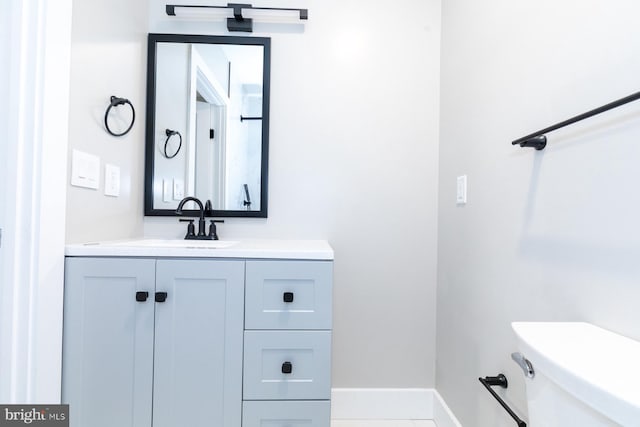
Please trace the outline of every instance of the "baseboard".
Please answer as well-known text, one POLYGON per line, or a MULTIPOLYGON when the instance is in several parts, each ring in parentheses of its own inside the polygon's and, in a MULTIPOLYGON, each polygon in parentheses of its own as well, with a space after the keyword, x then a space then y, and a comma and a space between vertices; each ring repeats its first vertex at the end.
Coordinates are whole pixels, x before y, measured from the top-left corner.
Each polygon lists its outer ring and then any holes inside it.
POLYGON ((433 389, 410 388, 404 389, 378 388, 373 389, 337 388, 332 390, 332 419, 359 419, 430 420, 434 420, 439 427, 462 427, 437 391, 433 389))
POLYGON ((437 390, 433 390, 433 400, 434 398, 433 406, 434 410, 433 415, 433 419, 438 427, 462 427, 461 423, 457 419, 444 400, 437 390))

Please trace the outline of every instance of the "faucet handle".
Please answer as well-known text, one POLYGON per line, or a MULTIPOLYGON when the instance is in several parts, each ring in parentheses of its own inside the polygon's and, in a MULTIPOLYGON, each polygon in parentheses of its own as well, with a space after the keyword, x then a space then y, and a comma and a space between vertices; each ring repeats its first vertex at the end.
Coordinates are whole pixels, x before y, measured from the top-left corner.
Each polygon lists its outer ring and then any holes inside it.
POLYGON ((185 239, 191 239, 195 238, 195 232, 194 219, 180 219, 179 222, 187 222, 189 223, 187 227, 187 232, 185 236, 185 239))
POLYGON ((219 238, 217 234, 217 228, 215 224, 218 223, 224 223, 224 220, 210 220, 210 224, 208 237, 213 240, 219 240, 219 238))

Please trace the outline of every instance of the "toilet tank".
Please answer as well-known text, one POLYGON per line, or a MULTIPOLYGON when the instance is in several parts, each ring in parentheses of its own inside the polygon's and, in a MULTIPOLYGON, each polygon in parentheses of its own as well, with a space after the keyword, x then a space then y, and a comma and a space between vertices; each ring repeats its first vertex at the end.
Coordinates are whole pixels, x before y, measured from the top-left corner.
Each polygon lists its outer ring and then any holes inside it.
POLYGON ((575 322, 513 322, 512 326, 517 338, 518 350, 533 365, 534 377, 526 379, 526 387, 529 418, 528 427, 581 427, 640 426, 640 343, 587 323, 575 322))

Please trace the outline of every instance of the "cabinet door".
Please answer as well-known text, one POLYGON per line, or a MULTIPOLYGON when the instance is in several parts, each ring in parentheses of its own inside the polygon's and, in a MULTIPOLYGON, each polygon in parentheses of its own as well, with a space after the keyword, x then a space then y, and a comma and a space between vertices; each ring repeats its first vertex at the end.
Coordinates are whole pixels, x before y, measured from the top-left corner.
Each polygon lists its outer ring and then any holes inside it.
POLYGON ((153 343, 155 260, 135 259, 119 259, 67 258, 65 276, 62 401, 70 405, 70 427, 151 427, 151 408, 153 343), (137 292, 148 292, 149 298, 145 301, 137 301, 145 295, 137 292))
POLYGON ((154 427, 175 427, 182 426, 197 427, 212 426, 239 427, 241 422, 242 386, 243 309, 244 303, 244 261, 188 260, 157 260, 156 295, 166 296, 165 302, 156 302, 153 416, 154 427))

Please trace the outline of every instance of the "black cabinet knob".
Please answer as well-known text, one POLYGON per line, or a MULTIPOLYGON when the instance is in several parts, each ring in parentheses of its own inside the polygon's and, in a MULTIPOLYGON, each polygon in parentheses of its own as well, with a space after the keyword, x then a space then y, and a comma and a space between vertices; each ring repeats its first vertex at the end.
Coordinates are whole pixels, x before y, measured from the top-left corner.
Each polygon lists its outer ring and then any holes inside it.
POLYGON ((147 301, 148 295, 149 297, 149 292, 143 291, 140 291, 136 292, 136 301, 139 302, 143 302, 147 301))
POLYGON ((283 301, 286 303, 292 303, 294 300, 294 293, 292 292, 284 292, 283 297, 283 301))
POLYGON ((155 302, 165 302, 167 298, 167 292, 156 292, 155 295, 155 302))
POLYGON ((281 372, 284 374, 291 374, 292 372, 292 363, 287 361, 282 364, 281 372))

